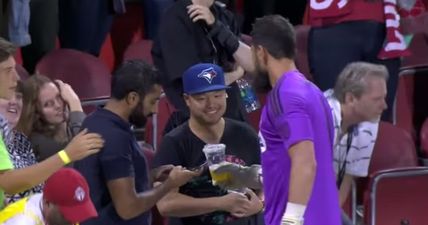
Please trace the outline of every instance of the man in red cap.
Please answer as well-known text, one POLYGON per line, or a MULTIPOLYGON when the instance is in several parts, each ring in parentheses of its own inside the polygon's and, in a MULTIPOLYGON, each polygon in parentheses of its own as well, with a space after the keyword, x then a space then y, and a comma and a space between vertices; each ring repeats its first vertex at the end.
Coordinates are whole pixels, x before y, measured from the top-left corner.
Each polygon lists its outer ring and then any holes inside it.
POLYGON ((84 177, 77 171, 71 168, 63 168, 52 175, 46 182, 43 192, 21 200, 15 203, 10 205, 0 212, 0 223, 6 225, 67 225, 76 224, 97 216, 97 212, 90 198, 89 191, 89 187, 84 177))

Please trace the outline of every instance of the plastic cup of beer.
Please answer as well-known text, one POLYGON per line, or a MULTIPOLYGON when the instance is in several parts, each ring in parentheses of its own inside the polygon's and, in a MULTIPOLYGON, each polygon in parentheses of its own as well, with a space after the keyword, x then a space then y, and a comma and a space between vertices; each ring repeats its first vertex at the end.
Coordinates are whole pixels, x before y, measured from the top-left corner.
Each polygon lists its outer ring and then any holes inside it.
POLYGON ((203 151, 204 152, 207 159, 207 162, 212 179, 213 185, 217 185, 215 184, 220 183, 227 182, 230 178, 230 173, 226 172, 221 173, 215 172, 216 169, 222 165, 222 164, 227 163, 225 160, 225 150, 226 146, 223 144, 208 144, 204 146, 203 151))

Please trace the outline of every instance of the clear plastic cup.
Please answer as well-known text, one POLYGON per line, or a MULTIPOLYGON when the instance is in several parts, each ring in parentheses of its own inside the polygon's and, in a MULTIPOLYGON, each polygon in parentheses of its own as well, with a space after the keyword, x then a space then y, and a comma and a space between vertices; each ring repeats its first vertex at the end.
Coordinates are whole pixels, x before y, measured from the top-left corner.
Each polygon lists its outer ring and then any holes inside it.
POLYGON ((223 144, 208 144, 204 146, 203 151, 205 154, 207 161, 207 162, 212 179, 213 185, 216 185, 217 183, 226 182, 230 179, 231 174, 227 172, 223 173, 214 172, 218 167, 224 163, 226 163, 225 158, 225 150, 226 146, 223 144))

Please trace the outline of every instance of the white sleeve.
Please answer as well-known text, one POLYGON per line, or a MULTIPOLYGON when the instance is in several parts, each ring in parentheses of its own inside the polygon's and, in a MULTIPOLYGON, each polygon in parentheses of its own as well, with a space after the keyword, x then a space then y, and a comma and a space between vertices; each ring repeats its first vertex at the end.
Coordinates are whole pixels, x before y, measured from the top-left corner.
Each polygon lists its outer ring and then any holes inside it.
POLYGON ((347 158, 348 164, 347 163, 346 173, 354 176, 363 177, 368 177, 368 171, 375 143, 377 138, 378 130, 379 123, 367 122, 361 122, 358 127, 358 133, 357 137, 353 138, 352 143, 352 147, 348 154, 347 158))
POLYGON ((35 221, 28 217, 23 215, 17 215, 15 216, 3 223, 3 225, 37 225, 35 221))

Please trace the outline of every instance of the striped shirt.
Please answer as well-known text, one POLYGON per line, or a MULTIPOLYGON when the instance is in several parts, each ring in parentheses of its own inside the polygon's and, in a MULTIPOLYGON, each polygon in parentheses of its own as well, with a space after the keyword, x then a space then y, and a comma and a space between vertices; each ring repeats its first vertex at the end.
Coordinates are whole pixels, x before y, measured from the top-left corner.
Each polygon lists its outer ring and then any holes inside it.
POLYGON ((368 170, 376 139, 377 138, 379 122, 370 122, 368 121, 357 124, 352 131, 352 139, 349 150, 347 150, 348 146, 347 139, 348 141, 348 133, 346 133, 340 138, 342 132, 341 127, 342 116, 341 115, 341 106, 338 100, 333 96, 333 90, 329 89, 324 94, 328 101, 332 111, 335 132, 334 153, 334 167, 337 174, 346 159, 345 173, 351 175, 361 177, 366 177, 368 174, 368 170))

